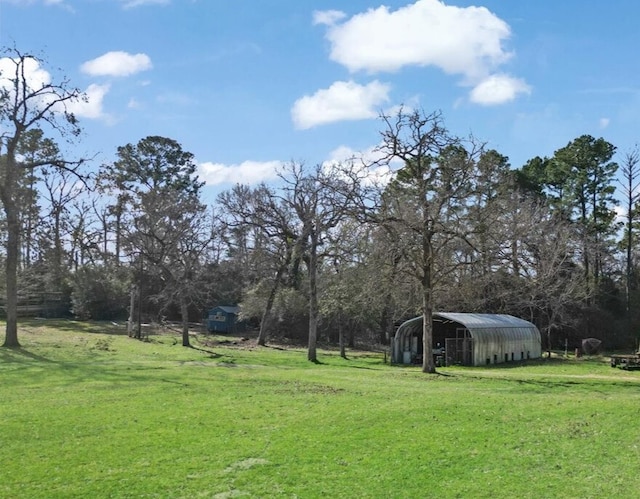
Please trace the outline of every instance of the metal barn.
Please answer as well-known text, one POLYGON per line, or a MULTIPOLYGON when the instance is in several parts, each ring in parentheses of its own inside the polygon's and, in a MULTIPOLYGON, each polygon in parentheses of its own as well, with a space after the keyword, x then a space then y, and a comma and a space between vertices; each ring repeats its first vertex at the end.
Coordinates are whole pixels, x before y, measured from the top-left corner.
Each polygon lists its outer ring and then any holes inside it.
MULTIPOLYGON (((542 353, 540 332, 535 325, 525 320, 510 315, 498 314, 453 313, 433 313, 433 349, 438 361, 450 365, 456 364, 474 366, 494 364, 540 358, 542 353)), ((423 347, 422 340, 423 318, 421 316, 409 320, 400 325, 392 341, 391 358, 392 363, 401 364, 422 363, 423 347)))

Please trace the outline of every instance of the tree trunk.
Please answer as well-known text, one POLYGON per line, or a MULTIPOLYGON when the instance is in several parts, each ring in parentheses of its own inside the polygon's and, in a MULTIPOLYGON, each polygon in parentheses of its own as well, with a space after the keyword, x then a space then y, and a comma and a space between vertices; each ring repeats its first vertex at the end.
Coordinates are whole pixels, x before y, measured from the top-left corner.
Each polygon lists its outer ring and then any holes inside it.
POLYGON ((432 284, 433 260, 433 250, 428 222, 425 216, 425 225, 423 235, 423 257, 424 261, 423 266, 422 284, 423 300, 423 357, 422 372, 427 373, 436 373, 433 355, 433 307, 432 284))
POLYGON ((54 250, 53 254, 54 276, 56 284, 60 284, 62 276, 62 247, 61 226, 62 206, 55 206, 54 209, 54 250))
POLYGON ((317 289, 317 250, 318 240, 314 230, 311 235, 311 240, 309 260, 309 328, 308 351, 308 361, 317 362, 317 334, 318 312, 317 289))
MULTIPOLYGON (((384 308, 381 321, 380 343, 386 345, 391 345, 396 331, 394 321, 393 294, 390 290, 386 295, 384 308)), ((391 269, 390 267, 391 272, 396 273, 400 264, 401 260, 400 252, 397 252, 393 257, 391 269)))
POLYGON ((130 291, 130 308, 127 327, 128 337, 132 337, 134 333, 133 332, 135 306, 137 291, 137 286, 132 284, 130 291))
POLYGON ((552 352, 552 330, 554 326, 555 322, 555 314, 556 313, 552 312, 547 314, 547 326, 546 330, 547 342, 547 355, 550 360, 552 352))
POLYGON ((6 261, 6 299, 5 303, 6 311, 6 334, 3 346, 8 347, 20 347, 17 330, 17 274, 20 239, 20 227, 18 213, 18 209, 13 198, 13 193, 8 193, 3 200, 7 222, 6 261))
POLYGON ((136 316, 137 325, 136 330, 134 336, 137 340, 142 338, 142 287, 140 284, 137 288, 137 296, 138 306, 136 316))
POLYGON ((105 266, 108 264, 108 256, 109 240, 108 242, 109 234, 109 229, 107 217, 106 212, 103 219, 101 217, 103 235, 102 233, 103 240, 102 259, 105 266))
POLYGON ((519 251, 517 238, 514 238, 511 243, 511 257, 512 271, 514 276, 519 276, 520 274, 519 251))
MULTIPOLYGON (((390 321, 389 305, 385 305, 384 309, 383 309, 380 321, 379 342, 384 345, 388 344, 389 341, 390 321)), ((391 299, 387 293, 386 304, 391 303, 391 299)))
POLYGON ((257 344, 261 346, 265 346, 266 344, 267 334, 269 322, 271 315, 271 311, 273 303, 271 299, 271 293, 261 319, 259 333, 257 339, 257 344))
POLYGON ((342 322, 343 321, 339 320, 338 328, 339 332, 339 340, 340 356, 345 359, 347 359, 346 352, 344 334, 342 322))
POLYGON ((182 346, 190 347, 189 330, 188 303, 185 297, 181 295, 180 304, 181 309, 182 327, 182 346))
POLYGON ((31 263, 32 242, 34 238, 33 235, 34 230, 33 211, 33 199, 35 196, 34 176, 32 171, 29 177, 29 186, 28 191, 29 193, 27 207, 25 211, 27 214, 25 231, 24 235, 25 241, 24 240, 25 248, 23 259, 23 264, 25 268, 30 267, 31 263))
POLYGON ((114 257, 116 266, 120 266, 121 241, 122 237, 121 232, 122 207, 123 203, 121 196, 119 195, 117 200, 116 213, 115 225, 114 229, 115 233, 115 252, 114 257))
POLYGON ((17 329, 17 275, 20 246, 20 222, 18 202, 16 198, 17 192, 15 153, 14 147, 10 147, 4 159, 6 163, 3 182, 0 186, 0 196, 6 217, 7 231, 5 268, 6 272, 6 297, 5 301, 6 323, 6 334, 3 346, 8 347, 20 347, 17 329))
POLYGON ((433 339, 433 317, 431 292, 431 288, 425 288, 423 292, 423 359, 422 372, 427 373, 436 373, 435 365, 433 357, 433 351, 432 347, 433 339))
POLYGON ((265 346, 266 342, 269 320, 271 316, 271 312, 282 277, 289 263, 289 258, 286 262, 279 266, 274 283, 271 288, 263 315, 261 321, 259 334, 257 340, 257 345, 265 346))

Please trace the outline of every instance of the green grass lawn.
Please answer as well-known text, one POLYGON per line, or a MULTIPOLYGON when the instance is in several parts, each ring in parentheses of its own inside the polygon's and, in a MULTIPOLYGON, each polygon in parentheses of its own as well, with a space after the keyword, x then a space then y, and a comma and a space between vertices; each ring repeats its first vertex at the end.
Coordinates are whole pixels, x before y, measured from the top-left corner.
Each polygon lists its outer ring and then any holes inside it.
POLYGON ((554 360, 510 367, 478 368, 441 368, 438 376, 423 375, 418 368, 385 366, 382 355, 350 351, 348 361, 329 351, 319 351, 321 364, 307 363, 304 349, 254 348, 252 341, 235 344, 208 344, 196 339, 192 349, 181 347, 177 336, 152 334, 150 342, 134 341, 113 325, 31 320, 20 325, 21 349, 0 349, 0 498, 168 497, 173 498, 291 497, 308 498, 539 497, 604 497, 616 495, 637 496, 640 489, 640 373, 611 369, 605 359, 554 360))

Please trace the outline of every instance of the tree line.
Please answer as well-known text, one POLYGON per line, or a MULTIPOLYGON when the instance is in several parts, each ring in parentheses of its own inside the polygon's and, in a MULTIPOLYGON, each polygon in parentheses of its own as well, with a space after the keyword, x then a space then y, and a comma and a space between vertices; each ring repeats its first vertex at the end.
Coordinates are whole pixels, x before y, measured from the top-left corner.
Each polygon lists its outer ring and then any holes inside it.
POLYGON ((21 302, 56 303, 53 314, 67 312, 81 319, 129 319, 130 328, 140 317, 182 320, 182 345, 189 346, 189 321, 201 321, 205 311, 215 305, 241 305, 243 317, 259 327, 258 343, 264 345, 273 336, 308 342, 308 360, 317 361, 317 342, 338 343, 343 356, 348 345, 386 343, 401 320, 424 314, 424 372, 434 372, 431 339, 431 315, 434 310, 514 314, 537 324, 549 349, 587 337, 599 337, 608 348, 633 348, 639 335, 637 259, 639 153, 636 148, 621 156, 615 163, 616 147, 604 139, 582 134, 548 157, 536 157, 516 168, 507 157, 470 137, 459 137, 449 131, 441 113, 407 109, 383 116, 376 162, 350 161, 310 166, 296 161, 281 167, 276 183, 253 185, 238 184, 219 195, 213 205, 205 205, 193 155, 170 137, 150 136, 117 148, 115 162, 97 167, 88 158, 71 158, 58 142, 79 144, 79 125, 69 106, 84 97, 65 80, 32 86, 24 69, 41 59, 13 48, 5 52, 14 70, 0 74, 0 233, 6 320, 5 346, 19 346, 17 324, 21 302))

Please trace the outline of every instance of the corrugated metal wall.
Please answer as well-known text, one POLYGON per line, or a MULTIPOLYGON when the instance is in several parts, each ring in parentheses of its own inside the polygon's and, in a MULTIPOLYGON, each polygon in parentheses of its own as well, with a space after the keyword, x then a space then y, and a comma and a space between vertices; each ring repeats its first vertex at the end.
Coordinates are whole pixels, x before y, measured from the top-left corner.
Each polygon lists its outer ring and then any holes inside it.
POLYGON ((533 359, 541 357, 541 341, 540 334, 535 325, 528 327, 501 328, 497 327, 485 328, 475 328, 469 329, 473 338, 473 362, 475 366, 533 359))

